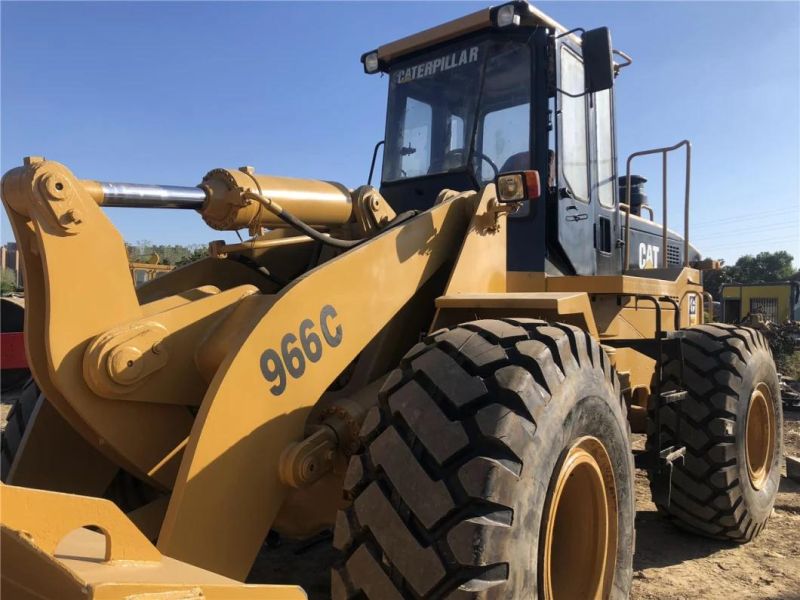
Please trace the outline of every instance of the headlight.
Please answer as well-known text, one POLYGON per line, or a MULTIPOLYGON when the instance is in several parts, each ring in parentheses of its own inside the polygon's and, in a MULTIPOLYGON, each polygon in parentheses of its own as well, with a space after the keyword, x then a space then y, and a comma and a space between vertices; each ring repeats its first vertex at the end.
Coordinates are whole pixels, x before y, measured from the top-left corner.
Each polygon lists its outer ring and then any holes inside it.
POLYGON ((513 4, 507 4, 498 8, 495 14, 495 22, 497 27, 502 28, 510 26, 518 26, 521 20, 519 15, 516 12, 516 6, 513 4))
POLYGON ((379 62, 377 50, 364 55, 362 58, 364 69, 367 74, 373 74, 379 71, 379 62))
POLYGON ((511 174, 498 177, 497 182, 497 187, 498 199, 502 202, 510 202, 521 201, 524 197, 524 186, 522 174, 511 174))
POLYGON ((527 200, 534 200, 540 197, 541 193, 540 179, 538 171, 532 170, 501 174, 497 177, 496 186, 497 200, 502 203, 508 203, 519 202, 527 200))

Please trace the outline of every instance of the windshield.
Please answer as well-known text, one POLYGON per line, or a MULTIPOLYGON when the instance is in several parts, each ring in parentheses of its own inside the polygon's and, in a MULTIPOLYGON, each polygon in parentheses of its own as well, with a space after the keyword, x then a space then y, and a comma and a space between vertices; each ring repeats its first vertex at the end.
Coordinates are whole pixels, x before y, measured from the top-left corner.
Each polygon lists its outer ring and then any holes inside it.
POLYGON ((530 97, 530 47, 521 41, 490 38, 449 47, 393 66, 390 72, 389 101, 383 171, 383 182, 456 171, 469 171, 479 183, 493 179, 499 171, 529 169, 530 97))

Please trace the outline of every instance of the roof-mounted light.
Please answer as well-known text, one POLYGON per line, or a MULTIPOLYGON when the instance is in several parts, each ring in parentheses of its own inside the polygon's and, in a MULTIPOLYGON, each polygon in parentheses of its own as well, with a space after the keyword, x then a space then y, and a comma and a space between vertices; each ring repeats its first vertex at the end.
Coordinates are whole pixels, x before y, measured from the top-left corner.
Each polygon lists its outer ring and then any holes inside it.
POLYGON ((362 61, 364 68, 365 73, 369 74, 373 74, 379 71, 380 65, 377 51, 372 51, 362 56, 362 61))
POLYGON ((499 28, 503 28, 511 26, 519 26, 521 21, 521 17, 516 11, 516 4, 506 4, 498 8, 495 13, 495 25, 499 28))

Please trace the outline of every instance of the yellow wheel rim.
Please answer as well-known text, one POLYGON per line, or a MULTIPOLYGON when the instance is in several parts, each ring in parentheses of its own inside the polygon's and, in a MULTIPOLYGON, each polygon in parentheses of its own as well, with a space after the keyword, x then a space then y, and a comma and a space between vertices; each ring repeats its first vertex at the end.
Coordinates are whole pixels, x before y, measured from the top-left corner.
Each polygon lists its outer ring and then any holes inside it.
POLYGON ((757 385, 751 395, 747 414, 745 446, 748 473, 751 484, 757 490, 761 489, 768 479, 770 474, 774 455, 774 443, 776 427, 776 421, 771 392, 768 386, 762 382, 757 385))
POLYGON ((617 496, 611 461, 602 443, 595 437, 583 437, 576 441, 568 450, 556 474, 549 505, 546 510, 541 566, 544 597, 553 600, 608 598, 616 560, 617 540, 617 496))

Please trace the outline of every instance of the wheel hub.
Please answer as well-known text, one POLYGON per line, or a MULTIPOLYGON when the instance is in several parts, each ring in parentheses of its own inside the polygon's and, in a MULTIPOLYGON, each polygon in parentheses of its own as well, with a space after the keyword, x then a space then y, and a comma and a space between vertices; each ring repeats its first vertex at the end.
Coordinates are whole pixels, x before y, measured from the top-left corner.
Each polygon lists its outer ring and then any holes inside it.
POLYGON ((611 461, 602 443, 596 437, 582 437, 566 450, 565 456, 554 477, 555 482, 545 520, 542 568, 543 590, 545 599, 564 600, 574 598, 595 599, 608 597, 613 576, 617 546, 617 495, 611 461))
POLYGON ((762 382, 757 385, 751 395, 747 414, 745 443, 747 468, 750 481, 753 487, 757 490, 761 489, 768 479, 770 474, 774 455, 774 442, 776 426, 776 421, 771 392, 768 386, 762 382))

